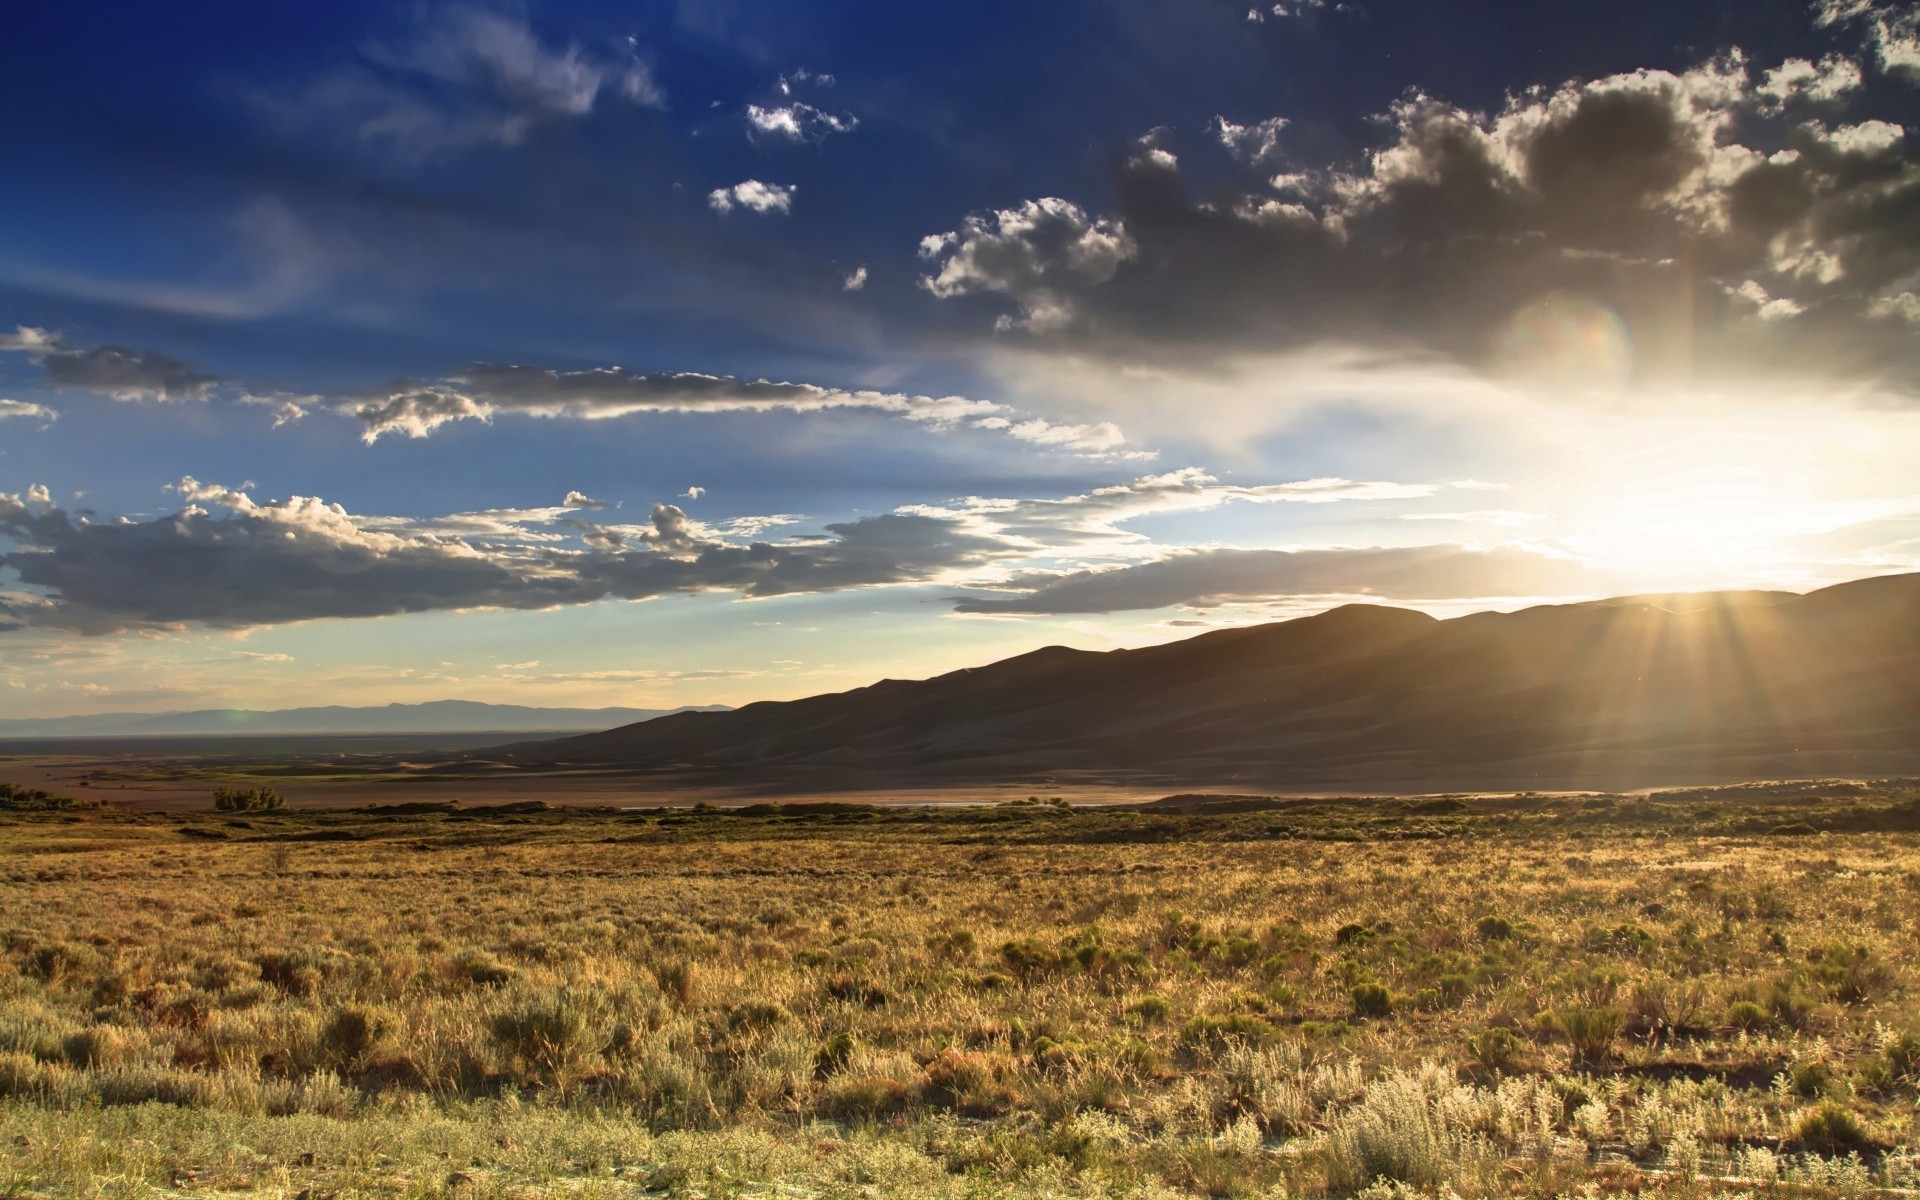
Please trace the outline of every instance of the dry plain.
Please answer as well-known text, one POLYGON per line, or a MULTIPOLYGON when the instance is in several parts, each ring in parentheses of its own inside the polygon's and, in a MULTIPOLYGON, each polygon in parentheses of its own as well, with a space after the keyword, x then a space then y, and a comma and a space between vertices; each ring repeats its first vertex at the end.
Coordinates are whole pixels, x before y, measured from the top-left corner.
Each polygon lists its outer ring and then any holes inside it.
POLYGON ((1863 1194, 1913 1186, 1920 1045, 1914 954, 1920 907, 1920 789, 1908 782, 1828 782, 1639 795, 1199 800, 1079 808, 1044 795, 992 807, 900 808, 821 804, 633 810, 444 804, 279 814, 35 812, 0 820, 0 1195, 584 1195, 1159 1196, 1644 1193, 1863 1194))

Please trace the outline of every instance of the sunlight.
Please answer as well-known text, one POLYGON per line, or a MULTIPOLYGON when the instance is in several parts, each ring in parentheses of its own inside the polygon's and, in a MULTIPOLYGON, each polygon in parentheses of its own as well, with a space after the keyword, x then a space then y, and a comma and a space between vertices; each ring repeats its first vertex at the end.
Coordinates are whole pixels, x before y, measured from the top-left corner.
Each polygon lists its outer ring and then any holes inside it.
POLYGON ((1730 430, 1726 413, 1711 405, 1686 415, 1600 417, 1573 423, 1567 447, 1587 465, 1558 482, 1555 527, 1567 547, 1598 565, 1618 570, 1645 587, 1663 589, 1708 586, 1779 586, 1799 577, 1807 540, 1864 522, 1908 514, 1916 508, 1906 480, 1890 467, 1889 453, 1910 443, 1909 431, 1865 413, 1847 422, 1829 413, 1799 410, 1744 414, 1741 427, 1730 430))

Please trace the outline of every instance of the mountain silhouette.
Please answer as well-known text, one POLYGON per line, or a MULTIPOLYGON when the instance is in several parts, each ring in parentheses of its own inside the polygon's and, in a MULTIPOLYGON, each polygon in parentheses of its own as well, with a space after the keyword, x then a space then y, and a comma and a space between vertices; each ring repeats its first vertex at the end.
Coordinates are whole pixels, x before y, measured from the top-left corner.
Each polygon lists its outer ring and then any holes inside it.
POLYGON ((1866 579, 1809 593, 1737 592, 1637 596, 1444 619, 1382 605, 1351 605, 1284 623, 1215 631, 1165 645, 1100 653, 1054 647, 917 682, 886 680, 851 691, 709 713, 684 713, 587 735, 500 748, 491 755, 528 766, 618 767, 638 774, 775 786, 883 786, 1038 777, 1341 788, 1630 786, 1751 778, 1920 773, 1920 573, 1866 579))

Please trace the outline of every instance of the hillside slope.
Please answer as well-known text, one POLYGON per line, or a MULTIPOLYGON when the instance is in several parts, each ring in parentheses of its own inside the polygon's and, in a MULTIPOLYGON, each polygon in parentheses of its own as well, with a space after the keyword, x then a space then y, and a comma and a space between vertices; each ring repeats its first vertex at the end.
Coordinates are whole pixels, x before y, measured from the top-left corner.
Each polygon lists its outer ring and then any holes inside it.
POLYGON ((522 765, 615 765, 646 772, 754 779, 789 774, 883 784, 1079 773, 1153 779, 1361 787, 1425 781, 1450 786, 1593 786, 1630 779, 1664 782, 1809 774, 1920 772, 1920 574, 1867 579, 1810 593, 1739 592, 1633 597, 1440 620, 1387 606, 1354 605, 1286 623, 1219 631, 1156 647, 1099 653, 1055 647, 914 683, 888 680, 853 691, 711 713, 688 713, 583 736, 503 748, 494 755, 522 765))

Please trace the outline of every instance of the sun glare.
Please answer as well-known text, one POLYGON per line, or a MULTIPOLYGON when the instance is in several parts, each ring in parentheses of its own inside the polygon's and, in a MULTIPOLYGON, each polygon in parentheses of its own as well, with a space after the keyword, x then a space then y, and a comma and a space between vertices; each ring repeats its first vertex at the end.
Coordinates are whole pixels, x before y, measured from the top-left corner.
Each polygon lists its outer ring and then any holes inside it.
POLYGON ((1826 449, 1858 432, 1783 414, 1765 426, 1730 432, 1689 422, 1632 423, 1588 430, 1587 471, 1580 472, 1559 526, 1567 546, 1600 567, 1620 571, 1634 586, 1654 589, 1781 584, 1796 576, 1795 563, 1805 552, 1797 542, 1859 522, 1897 514, 1898 503, 1885 499, 1887 482, 1837 471, 1826 449))

